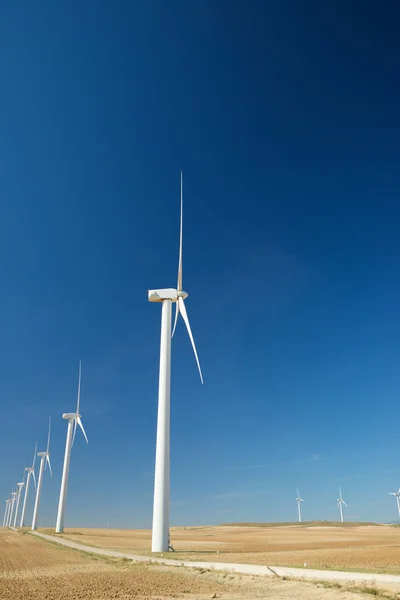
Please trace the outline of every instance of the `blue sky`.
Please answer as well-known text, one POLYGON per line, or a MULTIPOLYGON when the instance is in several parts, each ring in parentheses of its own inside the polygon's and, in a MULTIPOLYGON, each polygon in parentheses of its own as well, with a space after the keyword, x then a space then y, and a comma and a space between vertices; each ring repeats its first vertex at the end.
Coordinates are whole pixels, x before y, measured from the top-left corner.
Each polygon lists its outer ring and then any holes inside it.
POLYGON ((3 86, 0 102, 0 256, 2 328, 0 394, 3 411, 0 440, 0 497, 4 498, 30 462, 35 440, 45 449, 48 414, 53 415, 52 458, 54 477, 45 479, 40 523, 55 523, 66 429, 61 413, 75 409, 78 360, 83 359, 82 414, 90 445, 78 436, 72 454, 66 525, 147 527, 151 524, 157 399, 160 307, 147 302, 147 288, 175 285, 178 256, 180 168, 184 170, 184 287, 190 295, 186 303, 206 382, 201 386, 187 335, 181 322, 173 342, 171 515, 173 525, 296 519, 295 488, 304 497, 304 519, 336 519, 337 486, 342 485, 350 519, 395 520, 395 500, 387 494, 400 486, 400 464, 396 456, 399 423, 400 179, 399 171, 400 95, 397 77, 400 50, 397 3, 286 1, 217 2, 205 0, 82 2, 5 2, 0 28, 0 70, 3 86))

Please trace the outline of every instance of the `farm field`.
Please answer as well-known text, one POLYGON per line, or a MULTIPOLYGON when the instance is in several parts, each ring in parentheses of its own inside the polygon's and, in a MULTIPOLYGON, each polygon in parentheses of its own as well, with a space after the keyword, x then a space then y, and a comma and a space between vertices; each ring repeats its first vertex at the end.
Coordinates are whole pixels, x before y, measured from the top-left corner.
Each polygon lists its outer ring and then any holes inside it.
MULTIPOLYGON (((357 600, 371 598, 371 587, 360 591, 333 586, 268 578, 226 574, 182 568, 132 563, 128 561, 100 558, 43 541, 28 534, 23 535, 6 529, 0 529, 0 599, 31 600, 129 600, 167 600, 171 599, 202 600, 214 598, 229 600, 279 600, 357 600)), ((385 598, 395 598, 395 592, 385 598)))
MULTIPOLYGON (((304 567, 305 562, 309 568, 323 569, 362 570, 400 574, 400 528, 388 525, 353 525, 349 523, 344 526, 330 525, 310 526, 306 525, 241 526, 235 525, 202 527, 171 528, 171 541, 176 552, 170 554, 172 558, 182 558, 196 560, 304 567)), ((65 536, 78 542, 93 546, 150 554, 151 532, 146 530, 78 529, 66 529, 65 536)), ((42 530, 48 533, 54 533, 49 530, 42 530)))

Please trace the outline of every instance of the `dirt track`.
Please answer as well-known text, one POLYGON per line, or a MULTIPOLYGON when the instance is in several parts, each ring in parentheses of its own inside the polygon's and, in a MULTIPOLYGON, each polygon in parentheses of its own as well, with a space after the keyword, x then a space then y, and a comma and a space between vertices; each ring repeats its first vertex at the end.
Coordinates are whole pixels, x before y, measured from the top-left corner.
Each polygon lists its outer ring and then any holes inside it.
POLYGON ((87 600, 170 599, 202 600, 214 597, 229 600, 261 599, 276 600, 354 600, 371 597, 369 595, 351 592, 300 582, 257 577, 250 577, 146 565, 136 565, 129 562, 100 559, 44 542, 27 534, 23 535, 6 530, 0 530, 0 600, 87 600))

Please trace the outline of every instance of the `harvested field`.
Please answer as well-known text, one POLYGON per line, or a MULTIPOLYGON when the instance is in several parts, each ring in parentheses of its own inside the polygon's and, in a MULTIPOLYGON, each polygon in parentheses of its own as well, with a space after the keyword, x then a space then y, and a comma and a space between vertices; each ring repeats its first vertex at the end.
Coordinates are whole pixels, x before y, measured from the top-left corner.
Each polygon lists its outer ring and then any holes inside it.
MULTIPOLYGON (((251 526, 236 526, 232 525, 211 527, 171 528, 171 540, 176 551, 171 557, 195 560, 211 560, 215 561, 303 567, 305 562, 309 568, 324 569, 365 570, 400 574, 400 528, 386 525, 370 525, 352 526, 348 523, 346 527, 328 526, 251 526)), ((65 535, 70 539, 93 546, 150 554, 150 531, 146 530, 76 529, 67 529, 65 535)))
MULTIPOLYGON (((161 600, 174 599, 198 600, 217 598, 228 600, 260 600, 264 598, 271 600, 357 600, 370 598, 371 591, 375 596, 377 591, 369 586, 357 592, 332 584, 322 585, 269 578, 224 574, 212 572, 133 563, 127 561, 104 559, 45 542, 28 534, 24 535, 7 530, 0 530, 0 599, 25 600, 126 600, 134 598, 138 600, 153 599, 161 600)), ((386 594, 386 598, 396 598, 394 594, 386 594)))

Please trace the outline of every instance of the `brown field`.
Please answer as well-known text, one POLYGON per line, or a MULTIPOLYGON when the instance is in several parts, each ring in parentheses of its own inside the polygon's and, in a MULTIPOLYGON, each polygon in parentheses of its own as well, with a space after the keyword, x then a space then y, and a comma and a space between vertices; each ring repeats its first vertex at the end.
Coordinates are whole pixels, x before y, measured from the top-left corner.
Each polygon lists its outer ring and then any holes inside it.
MULTIPOLYGON (((352 525, 348 523, 344 526, 300 526, 296 525, 274 526, 245 526, 232 525, 208 527, 171 528, 171 541, 177 553, 171 553, 171 558, 184 558, 194 560, 229 562, 303 567, 305 562, 309 568, 326 569, 365 570, 400 574, 400 527, 385 525, 352 525)), ((67 529, 65 535, 70 539, 93 546, 150 554, 150 530, 74 529, 67 529)))
MULTIPOLYGON (((202 600, 214 598, 225 600, 282 600, 353 600, 371 598, 371 592, 375 595, 379 591, 370 586, 361 586, 356 593, 353 588, 329 584, 325 585, 269 578, 224 574, 207 571, 135 563, 114 559, 105 559, 46 542, 30 535, 18 533, 0 528, 0 599, 15 600, 146 600, 167 600, 171 599, 202 600)), ((385 598, 396 598, 395 592, 387 592, 385 598)))

